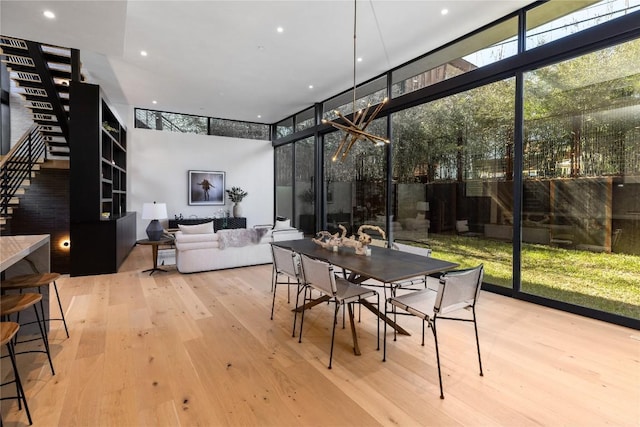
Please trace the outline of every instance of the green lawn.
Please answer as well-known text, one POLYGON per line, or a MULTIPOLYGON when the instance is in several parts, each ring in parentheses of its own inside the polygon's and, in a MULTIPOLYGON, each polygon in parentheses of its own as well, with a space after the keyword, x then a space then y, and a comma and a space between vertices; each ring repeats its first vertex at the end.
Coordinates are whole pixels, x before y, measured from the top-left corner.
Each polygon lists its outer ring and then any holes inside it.
MULTIPOLYGON (((551 247, 543 245, 523 244, 522 271, 522 291, 528 293, 621 315, 640 320, 640 256, 621 254, 596 253, 551 247)), ((463 267, 470 267, 483 262, 485 268, 485 282, 507 287, 512 287, 512 243, 481 238, 434 234, 429 237, 429 244, 433 251, 433 256, 458 263, 463 267)))

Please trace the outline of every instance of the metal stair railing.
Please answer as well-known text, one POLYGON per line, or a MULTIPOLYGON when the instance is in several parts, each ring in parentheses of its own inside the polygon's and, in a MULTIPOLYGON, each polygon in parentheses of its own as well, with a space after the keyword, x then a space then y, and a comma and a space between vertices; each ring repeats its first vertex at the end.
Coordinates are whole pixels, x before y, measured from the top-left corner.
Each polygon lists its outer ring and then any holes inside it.
POLYGON ((7 216, 11 200, 21 187, 25 180, 30 178, 35 165, 46 159, 46 146, 45 139, 39 131, 38 125, 34 124, 27 131, 18 142, 0 162, 0 216, 7 216))

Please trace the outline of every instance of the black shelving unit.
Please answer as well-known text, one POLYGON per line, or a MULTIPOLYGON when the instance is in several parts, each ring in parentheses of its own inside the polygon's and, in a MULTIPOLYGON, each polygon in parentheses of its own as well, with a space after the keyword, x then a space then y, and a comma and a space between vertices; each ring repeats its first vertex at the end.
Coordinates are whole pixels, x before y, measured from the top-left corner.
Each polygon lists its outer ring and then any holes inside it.
POLYGON ((70 207, 71 233, 71 276, 111 273, 115 273, 136 242, 136 223, 135 212, 127 212, 126 184, 127 178, 126 151, 127 147, 126 128, 113 110, 97 85, 79 82, 72 82, 70 88, 70 207))

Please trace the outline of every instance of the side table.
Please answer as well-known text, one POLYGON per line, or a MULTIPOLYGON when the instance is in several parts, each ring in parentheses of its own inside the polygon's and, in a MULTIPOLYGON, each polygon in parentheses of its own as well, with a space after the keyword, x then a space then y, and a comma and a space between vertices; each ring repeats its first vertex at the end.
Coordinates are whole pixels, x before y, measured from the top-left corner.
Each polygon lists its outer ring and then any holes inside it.
POLYGON ((157 271, 167 272, 157 266, 158 250, 159 245, 171 245, 175 241, 171 238, 163 238, 159 240, 154 241, 147 239, 138 240, 136 243, 140 245, 152 245, 153 268, 142 271, 145 272, 150 272, 149 276, 150 275, 157 271))

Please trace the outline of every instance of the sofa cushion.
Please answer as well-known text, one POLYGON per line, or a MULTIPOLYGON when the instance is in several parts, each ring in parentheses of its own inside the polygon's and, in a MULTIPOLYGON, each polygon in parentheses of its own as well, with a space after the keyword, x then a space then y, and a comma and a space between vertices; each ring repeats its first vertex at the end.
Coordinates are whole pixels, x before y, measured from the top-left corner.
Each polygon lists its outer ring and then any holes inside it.
POLYGON ((194 225, 186 225, 178 224, 179 230, 186 234, 213 234, 214 232, 213 221, 211 221, 206 223, 194 225))
POLYGON ((207 234, 208 233, 200 234, 186 234, 183 232, 176 232, 176 241, 183 243, 194 243, 201 242, 218 241, 219 237, 217 233, 207 234))
POLYGON ((184 252, 193 250, 204 249, 212 249, 220 247, 219 243, 216 239, 216 241, 204 241, 187 243, 181 242, 176 242, 176 246, 178 250, 184 252))

